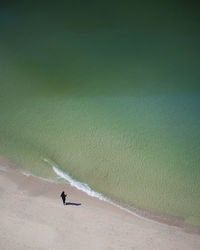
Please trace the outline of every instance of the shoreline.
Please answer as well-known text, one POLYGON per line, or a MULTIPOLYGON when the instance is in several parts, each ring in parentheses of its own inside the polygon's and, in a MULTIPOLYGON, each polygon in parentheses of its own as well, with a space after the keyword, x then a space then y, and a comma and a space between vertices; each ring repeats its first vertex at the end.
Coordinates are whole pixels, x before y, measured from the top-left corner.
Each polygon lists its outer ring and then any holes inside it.
POLYGON ((179 217, 164 214, 157 212, 152 211, 144 208, 139 208, 135 206, 131 206, 125 203, 117 201, 115 201, 105 196, 104 195, 93 190, 86 184, 88 188, 83 187, 81 188, 77 185, 84 184, 85 186, 85 183, 81 183, 76 180, 72 179, 72 177, 68 174, 59 169, 46 159, 44 160, 52 167, 54 171, 60 178, 68 181, 70 185, 85 193, 87 193, 89 196, 96 197, 99 199, 109 203, 133 215, 143 219, 152 221, 156 223, 163 223, 169 225, 178 227, 183 229, 187 232, 195 233, 200 234, 200 226, 195 226, 184 223, 184 219, 182 219, 179 217), (76 182, 76 185, 72 184, 76 182))
MULTIPOLYGON (((112 200, 100 193, 100 195, 102 195, 104 199, 100 199, 100 197, 93 196, 96 198, 100 200, 108 203, 132 215, 147 221, 153 222, 154 223, 165 224, 179 228, 185 231, 185 232, 199 234, 200 236, 200 227, 187 224, 184 223, 184 219, 175 216, 163 214, 158 212, 156 212, 146 209, 128 205, 128 204, 121 202, 112 200)), ((86 193, 85 191, 79 189, 81 192, 86 193)), ((72 187, 74 185, 68 184, 72 187)), ((94 197, 88 194, 86 194, 89 196, 94 197)))
MULTIPOLYGON (((179 228, 184 231, 188 233, 192 233, 199 234, 200 236, 200 227, 198 226, 189 225, 184 223, 184 219, 175 216, 163 214, 161 213, 152 211, 144 208, 140 208, 133 206, 131 206, 125 203, 117 201, 112 200, 104 195, 93 190, 90 190, 93 192, 100 195, 99 197, 88 194, 86 191, 80 189, 73 185, 68 181, 70 183, 61 183, 58 181, 45 178, 38 176, 35 175, 20 168, 9 160, 9 159, 0 157, 0 168, 2 164, 2 163, 8 165, 6 166, 14 168, 22 174, 26 176, 31 176, 40 180, 52 183, 67 185, 74 188, 78 191, 83 193, 89 196, 90 197, 95 198, 101 201, 105 202, 130 214, 144 220, 149 221, 153 223, 165 224, 179 228)), ((53 169, 55 173, 59 176, 58 179, 62 179, 67 180, 63 177, 62 177, 53 169)), ((62 172, 63 171, 59 169, 58 170, 62 172)), ((74 180, 72 181, 79 182, 75 180, 74 180)), ((51 166, 52 168, 55 166, 51 166)), ((65 175, 66 173, 63 172, 65 175)))
POLYGON ((56 240, 48 239, 58 249, 66 249, 63 244, 69 244, 69 249, 91 249, 92 243, 93 249, 158 249, 196 249, 200 249, 200 237, 198 233, 187 229, 170 224, 165 224, 158 220, 159 223, 151 219, 140 218, 123 210, 118 207, 90 196, 69 185, 45 180, 32 175, 27 176, 17 167, 8 160, 0 157, 0 174, 1 180, 0 185, 1 201, 1 223, 2 227, 0 230, 0 246, 9 240, 10 247, 2 249, 18 249, 19 244, 22 250, 36 248, 48 249, 49 245, 43 238, 47 233, 58 238, 64 235, 63 242, 57 245, 56 240), (65 190, 69 196, 66 202, 80 202, 81 206, 63 206, 60 197, 61 190, 65 190), (31 246, 34 236, 31 230, 32 226, 37 230, 39 229, 41 236, 39 234, 39 242, 35 242, 31 246), (82 246, 81 242, 77 242, 76 236, 83 239, 85 245, 82 246), (15 237, 19 228, 23 231, 22 235, 15 237), (62 224, 63 217, 67 216, 66 226, 62 224), (71 231, 65 234, 70 225, 71 231), (28 235, 28 239, 24 238, 24 233, 28 235), (56 233, 59 228, 61 236, 56 233), (91 243, 91 237, 89 233, 94 236, 91 243), (72 233, 69 240, 68 235, 70 232, 72 233), (13 224, 14 219, 18 222, 13 224), (7 194, 10 195, 8 200, 7 194), (46 228, 44 231, 44 223, 46 228), (15 206, 12 205, 14 201, 15 206), (16 241, 18 245, 15 246, 16 241))

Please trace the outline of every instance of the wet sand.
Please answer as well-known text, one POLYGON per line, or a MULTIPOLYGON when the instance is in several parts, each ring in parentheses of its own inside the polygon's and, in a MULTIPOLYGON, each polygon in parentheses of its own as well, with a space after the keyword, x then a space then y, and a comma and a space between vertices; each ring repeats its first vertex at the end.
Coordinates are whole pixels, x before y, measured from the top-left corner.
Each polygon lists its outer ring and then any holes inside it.
POLYGON ((120 209, 108 203, 89 196, 67 184, 62 184, 51 182, 32 176, 28 176, 23 173, 10 162, 4 159, 0 159, 0 242, 0 249, 74 249, 105 249, 110 250, 127 249, 134 250, 138 249, 159 250, 185 250, 200 249, 200 235, 196 233, 186 232, 181 228, 171 225, 164 224, 144 218, 140 218, 120 209), (67 205, 63 205, 59 194, 64 190, 68 194, 67 205), (81 203, 78 207, 76 204, 81 203))

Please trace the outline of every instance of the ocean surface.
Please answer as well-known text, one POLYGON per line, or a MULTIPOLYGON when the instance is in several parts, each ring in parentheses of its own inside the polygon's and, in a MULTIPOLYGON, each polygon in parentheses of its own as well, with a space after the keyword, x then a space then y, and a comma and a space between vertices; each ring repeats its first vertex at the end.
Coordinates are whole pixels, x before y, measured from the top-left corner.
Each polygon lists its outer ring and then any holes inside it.
POLYGON ((86 1, 85 5, 79 3, 75 6, 40 5, 18 4, 0 6, 0 155, 9 158, 23 169, 39 176, 57 180, 57 176, 52 168, 54 166, 84 185, 94 191, 114 201, 164 214, 182 218, 186 224, 200 226, 200 88, 199 55, 200 33, 198 27, 199 21, 194 7, 174 5, 173 11, 170 5, 162 6, 157 3, 145 7, 141 3, 126 5, 118 3, 109 5, 103 1, 98 7, 86 1))

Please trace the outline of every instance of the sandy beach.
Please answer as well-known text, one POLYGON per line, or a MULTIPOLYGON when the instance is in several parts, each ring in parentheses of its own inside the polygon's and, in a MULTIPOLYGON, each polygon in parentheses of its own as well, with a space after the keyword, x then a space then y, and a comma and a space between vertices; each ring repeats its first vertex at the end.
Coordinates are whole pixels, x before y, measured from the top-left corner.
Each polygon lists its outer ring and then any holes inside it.
POLYGON ((108 203, 89 196, 83 192, 79 191, 67 184, 62 184, 46 181, 36 177, 26 175, 7 160, 1 158, 0 163, 0 221, 0 249, 73 249, 103 249, 112 250, 125 249, 136 250, 145 249, 152 250, 179 250, 187 250, 200 250, 200 235, 196 233, 186 232, 181 228, 170 225, 160 223, 144 218, 140 218, 118 208, 108 203), (63 206, 60 195, 63 190, 68 194, 68 205, 63 206), (82 203, 78 207, 76 203, 82 203))

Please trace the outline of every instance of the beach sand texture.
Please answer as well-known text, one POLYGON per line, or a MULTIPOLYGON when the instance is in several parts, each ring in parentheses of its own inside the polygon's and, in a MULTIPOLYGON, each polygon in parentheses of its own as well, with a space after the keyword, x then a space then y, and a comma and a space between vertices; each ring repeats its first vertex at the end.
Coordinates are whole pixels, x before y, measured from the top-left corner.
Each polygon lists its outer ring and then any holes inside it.
POLYGON ((33 176, 28 176, 24 174, 7 161, 1 159, 0 176, 0 207, 1 211, 0 222, 0 249, 74 249, 105 249, 114 250, 121 249, 140 250, 138 249, 159 250, 187 250, 200 250, 200 235, 198 234, 185 232, 180 228, 152 221, 145 218, 143 219, 128 213, 110 204, 87 195, 66 184, 62 184, 46 181, 33 176), (63 206, 60 195, 63 189, 68 194, 68 198, 67 202, 76 203, 81 203, 80 206, 71 205, 63 206))

